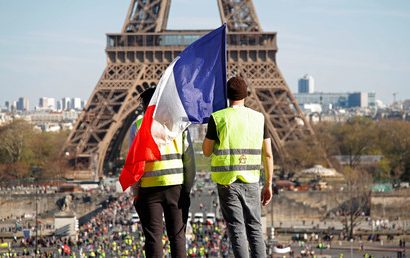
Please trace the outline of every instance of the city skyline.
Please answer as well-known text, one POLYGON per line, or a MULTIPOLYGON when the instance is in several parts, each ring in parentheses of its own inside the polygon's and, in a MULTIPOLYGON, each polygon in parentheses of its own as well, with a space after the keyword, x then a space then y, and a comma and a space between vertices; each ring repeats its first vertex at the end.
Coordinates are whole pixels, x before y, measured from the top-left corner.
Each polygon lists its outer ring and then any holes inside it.
POLYGON ((23 96, 15 100, 5 100, 4 103, 0 103, 0 110, 3 109, 10 111, 14 109, 14 110, 25 111, 32 111, 38 109, 50 108, 50 110, 63 110, 76 109, 78 110, 83 108, 88 100, 86 99, 82 99, 78 97, 70 97, 66 96, 61 98, 57 98, 50 96, 45 96, 39 97, 34 103, 30 103, 29 96, 23 96))
MULTIPOLYGON (((410 99, 410 89, 406 87, 407 75, 410 70, 410 36, 407 32, 410 22, 410 2, 404 1, 387 2, 380 0, 369 0, 357 1, 351 0, 335 1, 313 0, 308 1, 292 0, 277 0, 273 1, 253 0, 263 30, 277 32, 279 50, 277 56, 278 66, 293 93, 297 93, 298 81, 306 72, 315 78, 315 91, 328 92, 376 92, 376 97, 388 104, 392 102, 395 94, 397 100, 410 99)), ((83 99, 88 99, 106 65, 105 46, 105 33, 113 33, 120 32, 129 4, 129 0, 113 1, 108 0, 72 1, 68 2, 47 0, 31 2, 0 0, 0 32, 3 36, 0 40, 0 91, 0 105, 3 106, 5 101, 12 101, 27 95, 30 99, 30 109, 42 95, 60 99, 66 96, 77 96, 83 99)), ((221 25, 216 1, 182 0, 173 0, 171 7, 168 25, 168 29, 211 29, 221 25)))

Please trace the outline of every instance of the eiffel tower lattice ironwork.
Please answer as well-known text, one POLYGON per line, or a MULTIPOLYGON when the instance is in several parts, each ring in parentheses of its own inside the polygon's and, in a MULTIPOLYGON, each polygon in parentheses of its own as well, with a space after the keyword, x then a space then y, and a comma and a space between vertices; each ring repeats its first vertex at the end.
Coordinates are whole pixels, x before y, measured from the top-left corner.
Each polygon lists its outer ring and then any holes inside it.
MULTIPOLYGON (((95 179, 109 169, 110 162, 118 158, 122 142, 135 116, 139 106, 138 96, 146 89, 157 84, 163 72, 171 61, 189 44, 207 32, 203 30, 166 31, 171 0, 132 0, 121 33, 115 34, 107 34, 106 52, 108 59, 107 65, 84 109, 77 121, 64 146, 64 152, 75 170, 74 176, 83 173, 95 179)), ((286 155, 284 147, 285 142, 300 139, 305 136, 314 134, 311 127, 297 104, 276 64, 276 32, 263 32, 257 17, 252 0, 217 0, 222 22, 226 22, 228 29, 227 37, 228 51, 227 55, 228 67, 228 77, 239 74, 249 81, 251 95, 247 98, 246 105, 265 114, 269 132, 273 140, 273 146, 280 158, 286 155)))

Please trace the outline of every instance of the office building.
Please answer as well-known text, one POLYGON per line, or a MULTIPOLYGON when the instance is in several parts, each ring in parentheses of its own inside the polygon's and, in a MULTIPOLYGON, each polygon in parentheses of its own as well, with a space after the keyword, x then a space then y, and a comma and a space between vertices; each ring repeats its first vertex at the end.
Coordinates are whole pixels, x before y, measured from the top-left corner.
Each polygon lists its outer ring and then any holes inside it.
POLYGON ((19 111, 29 111, 29 101, 28 97, 20 97, 17 102, 16 105, 16 109, 19 111))
POLYGON ((63 110, 62 109, 62 101, 61 100, 57 100, 56 103, 56 109, 59 111, 63 110))
POLYGON ((63 98, 62 99, 62 110, 70 110, 71 108, 71 99, 69 97, 65 97, 63 98))
POLYGON ((299 105, 312 104, 318 104, 322 106, 323 110, 333 109, 348 108, 353 108, 358 107, 365 108, 367 107, 372 108, 376 107, 376 94, 373 92, 368 93, 366 92, 342 93, 330 93, 316 92, 311 94, 307 93, 298 93, 294 95, 299 105))
POLYGON ((80 98, 72 98, 71 103, 71 109, 80 110, 82 109, 81 100, 80 98))
POLYGON ((15 101, 13 101, 10 107, 10 111, 13 112, 15 112, 17 109, 17 102, 15 101))
POLYGON ((328 107, 331 106, 331 108, 347 108, 348 106, 348 99, 349 93, 329 93, 317 92, 312 94, 306 93, 300 93, 294 94, 295 97, 299 104, 299 105, 310 104, 320 104, 323 108, 324 106, 328 107))
POLYGON ((298 93, 314 93, 314 86, 315 88, 314 78, 311 76, 307 74, 300 79, 299 78, 298 85, 298 93))
POLYGON ((41 97, 39 100, 39 106, 41 109, 45 109, 54 110, 56 109, 56 102, 55 98, 41 97))
POLYGON ((348 100, 349 106, 350 107, 358 107, 365 108, 369 106, 368 103, 368 94, 365 92, 357 92, 349 94, 348 100))

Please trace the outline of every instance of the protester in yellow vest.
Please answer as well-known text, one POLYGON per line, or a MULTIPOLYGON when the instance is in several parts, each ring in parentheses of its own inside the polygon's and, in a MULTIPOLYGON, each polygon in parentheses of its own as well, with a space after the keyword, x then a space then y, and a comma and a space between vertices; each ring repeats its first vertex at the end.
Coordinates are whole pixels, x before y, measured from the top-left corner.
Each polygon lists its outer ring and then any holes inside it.
MULTIPOLYGON (((145 237, 145 250, 147 257, 163 257, 163 252, 162 236, 163 234, 163 213, 165 221, 167 233, 169 238, 172 257, 186 257, 186 238, 185 234, 189 208, 190 204, 190 191, 194 180, 195 170, 194 152, 188 130, 186 130, 169 144, 160 148, 161 154, 161 160, 148 162, 145 163, 144 173, 138 184, 133 186, 134 192, 138 194, 134 202, 137 213, 138 212, 145 237)), ((141 94, 142 105, 145 111, 148 106, 155 89, 151 88, 141 94)), ((141 119, 137 119, 136 126, 138 130, 141 123, 141 119)))
POLYGON ((266 257, 266 249, 263 237, 261 219, 261 201, 264 206, 268 204, 272 197, 273 157, 272 153, 271 142, 264 125, 264 116, 260 113, 244 106, 245 99, 247 95, 247 86, 245 80, 239 77, 233 77, 227 83, 227 94, 230 104, 228 108, 213 113, 209 121, 207 133, 202 147, 205 156, 211 156, 211 178, 217 185, 222 214, 227 224, 228 232, 235 257, 266 257), (261 196, 259 188, 260 173, 262 160, 264 165, 264 185, 261 196))

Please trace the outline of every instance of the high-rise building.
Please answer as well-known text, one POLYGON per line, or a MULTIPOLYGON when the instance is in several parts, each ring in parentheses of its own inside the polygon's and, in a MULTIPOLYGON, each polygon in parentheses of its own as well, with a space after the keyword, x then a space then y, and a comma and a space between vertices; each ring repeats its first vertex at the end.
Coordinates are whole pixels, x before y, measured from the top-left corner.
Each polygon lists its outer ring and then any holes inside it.
POLYGON ((48 109, 53 110, 57 109, 56 108, 56 99, 54 98, 48 98, 48 109))
POLYGON ((39 100, 39 107, 43 109, 47 109, 54 110, 56 109, 56 102, 55 98, 41 97, 39 100))
POLYGON ((11 112, 15 112, 16 111, 17 103, 16 101, 13 101, 11 105, 10 110, 11 112))
POLYGON ((71 108, 71 99, 69 97, 65 97, 63 98, 62 99, 62 110, 70 110, 71 108))
POLYGON ((29 109, 29 101, 28 97, 20 97, 17 102, 16 105, 16 109, 19 111, 28 111, 29 109))
POLYGON ((73 109, 80 110, 82 109, 81 104, 81 99, 79 98, 72 98, 71 104, 71 108, 73 109))
POLYGON ((16 110, 19 111, 23 111, 23 98, 20 97, 17 101, 16 104, 16 110))
POLYGON ((349 107, 358 107, 365 108, 369 106, 369 100, 368 93, 364 92, 357 92, 349 94, 348 103, 349 101, 349 107))
POLYGON ((299 78, 298 85, 298 93, 314 93, 314 78, 311 76, 307 74, 305 74, 300 80, 299 78))
POLYGON ((368 95, 368 107, 371 108, 376 108, 376 93, 374 92, 369 92, 368 95))
POLYGON ((61 100, 57 100, 56 103, 56 108, 58 111, 62 110, 62 101, 61 100))
POLYGON ((86 104, 86 100, 82 100, 81 103, 81 108, 83 109, 84 108, 86 104))
POLYGON ((5 107, 7 111, 10 111, 10 102, 9 101, 5 101, 5 107))
POLYGON ((46 107, 48 103, 47 99, 49 98, 45 97, 42 97, 40 98, 39 99, 39 108, 46 108, 46 107))

